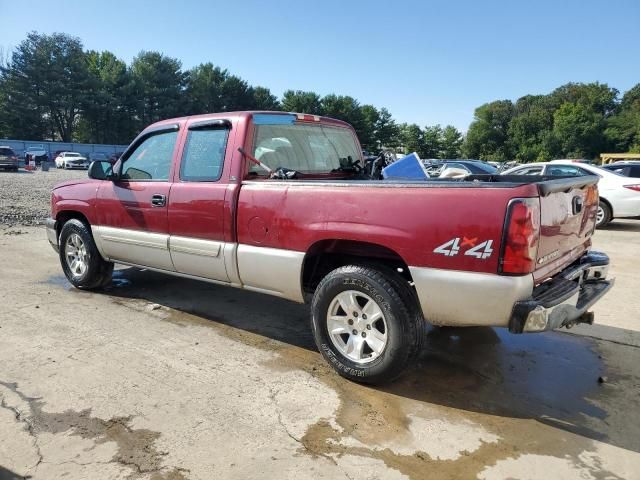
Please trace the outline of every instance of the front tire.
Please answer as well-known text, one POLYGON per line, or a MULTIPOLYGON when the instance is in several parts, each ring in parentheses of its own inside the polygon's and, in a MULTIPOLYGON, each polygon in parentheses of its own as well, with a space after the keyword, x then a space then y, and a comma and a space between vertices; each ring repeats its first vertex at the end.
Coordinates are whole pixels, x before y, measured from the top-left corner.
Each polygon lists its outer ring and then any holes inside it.
POLYGON ((596 217, 596 228, 601 228, 605 226, 612 221, 612 213, 611 209, 608 204, 600 200, 599 203, 597 212, 596 217))
POLYGON ((390 382, 400 375, 419 347, 424 330, 422 317, 417 312, 417 306, 412 305, 408 284, 396 278, 394 273, 369 267, 350 265, 333 270, 318 285, 312 301, 312 326, 315 342, 322 355, 341 376, 357 382, 375 384, 390 382))
POLYGON ((113 263, 105 261, 98 251, 89 228, 86 224, 77 219, 71 219, 63 225, 59 239, 59 252, 61 265, 66 277, 76 288, 90 290, 100 288, 110 284, 113 270, 113 263))

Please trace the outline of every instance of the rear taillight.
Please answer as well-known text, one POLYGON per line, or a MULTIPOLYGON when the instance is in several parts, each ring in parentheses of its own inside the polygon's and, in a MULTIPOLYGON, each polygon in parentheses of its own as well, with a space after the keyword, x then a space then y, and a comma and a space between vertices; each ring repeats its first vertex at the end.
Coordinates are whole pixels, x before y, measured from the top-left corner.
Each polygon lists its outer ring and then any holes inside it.
POLYGON ((625 188, 635 191, 640 192, 640 185, 624 185, 624 189, 625 188))
POLYGON ((500 272, 507 274, 524 274, 533 272, 535 268, 536 258, 540 233, 540 204, 538 198, 525 198, 523 199, 515 199, 510 202, 507 213, 502 250, 500 261, 500 272))
POLYGON ((599 197, 598 192, 597 185, 592 185, 587 188, 587 191, 585 201, 585 206, 589 206, 596 205, 599 203, 599 197))

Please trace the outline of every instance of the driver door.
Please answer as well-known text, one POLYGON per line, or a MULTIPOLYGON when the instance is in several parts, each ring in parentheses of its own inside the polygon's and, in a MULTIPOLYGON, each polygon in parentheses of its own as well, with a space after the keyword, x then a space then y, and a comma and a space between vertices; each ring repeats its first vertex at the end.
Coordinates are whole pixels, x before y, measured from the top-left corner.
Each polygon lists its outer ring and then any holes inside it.
POLYGON ((174 270, 168 246, 168 205, 171 183, 171 178, 178 135, 178 124, 150 131, 142 135, 122 159, 117 180, 102 182, 97 192, 96 209, 97 224, 93 229, 97 245, 104 256, 113 261, 133 264, 170 271, 174 270))

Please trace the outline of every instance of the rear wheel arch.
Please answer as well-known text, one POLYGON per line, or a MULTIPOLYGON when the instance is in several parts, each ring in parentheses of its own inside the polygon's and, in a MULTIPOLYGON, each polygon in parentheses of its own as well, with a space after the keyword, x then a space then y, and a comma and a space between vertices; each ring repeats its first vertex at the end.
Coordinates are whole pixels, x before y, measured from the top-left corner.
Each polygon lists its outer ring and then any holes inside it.
POLYGON ((393 271, 408 282, 413 282, 407 262, 395 251, 379 244, 367 242, 337 239, 325 239, 316 242, 307 249, 302 266, 301 277, 303 292, 311 295, 322 279, 331 271, 343 266, 357 264, 363 265, 378 266, 389 271, 393 271))

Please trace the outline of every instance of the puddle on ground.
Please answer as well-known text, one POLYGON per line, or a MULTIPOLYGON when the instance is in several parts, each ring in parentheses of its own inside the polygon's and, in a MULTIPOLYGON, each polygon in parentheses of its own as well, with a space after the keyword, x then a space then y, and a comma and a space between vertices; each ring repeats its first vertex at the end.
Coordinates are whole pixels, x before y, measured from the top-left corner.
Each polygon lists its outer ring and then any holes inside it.
MULTIPOLYGON (((167 469, 162 466, 162 459, 167 452, 158 451, 155 446, 155 441, 160 437, 160 433, 145 429, 135 429, 130 426, 133 417, 117 417, 107 420, 91 416, 91 409, 79 411, 68 410, 63 412, 45 412, 43 408, 45 403, 42 399, 28 397, 21 392, 17 384, 0 381, 0 385, 14 392, 29 408, 28 425, 30 434, 36 436, 41 433, 59 434, 64 432, 71 435, 76 435, 82 438, 94 440, 97 445, 107 442, 115 442, 117 450, 111 461, 132 469, 134 475, 147 474, 152 474, 155 480, 187 480, 180 469, 167 469)), ((21 420, 22 414, 5 404, 4 399, 1 406, 13 410, 17 420, 21 420)))
MULTIPOLYGON (((474 478, 486 469, 520 457, 565 459, 585 478, 620 478, 601 465, 595 456, 595 440, 640 453, 640 427, 624 418, 625 411, 638 411, 638 378, 618 371, 605 362, 599 341, 555 332, 515 336, 502 329, 480 328, 453 329, 436 327, 429 332, 424 350, 406 374, 393 384, 374 388, 346 381, 333 372, 315 348, 309 325, 308 306, 294 304, 277 298, 131 268, 116 271, 114 284, 105 291, 116 302, 141 311, 149 304, 161 305, 160 318, 183 326, 197 325, 210 327, 229 338, 247 345, 277 353, 279 357, 265 364, 272 370, 303 370, 338 393, 340 405, 334 419, 323 419, 310 426, 300 439, 301 452, 333 459, 360 457, 380 461, 411 478, 423 478, 427 471, 430 478, 474 478), (597 378, 606 374, 610 380, 599 386, 597 378)), ((632 347, 616 346, 627 350, 640 361, 640 355, 632 347)))

